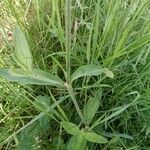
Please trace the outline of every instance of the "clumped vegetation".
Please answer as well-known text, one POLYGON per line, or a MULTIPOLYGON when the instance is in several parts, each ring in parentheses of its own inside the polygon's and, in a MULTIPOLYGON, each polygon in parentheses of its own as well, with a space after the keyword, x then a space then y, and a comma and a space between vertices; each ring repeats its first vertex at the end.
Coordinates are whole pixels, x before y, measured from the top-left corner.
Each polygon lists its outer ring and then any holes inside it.
POLYGON ((19 150, 114 150, 146 150, 150 149, 150 61, 150 0, 47 0, 5 0, 0 3, 1 12, 0 19, 0 84, 0 149, 10 150, 14 149, 19 150))

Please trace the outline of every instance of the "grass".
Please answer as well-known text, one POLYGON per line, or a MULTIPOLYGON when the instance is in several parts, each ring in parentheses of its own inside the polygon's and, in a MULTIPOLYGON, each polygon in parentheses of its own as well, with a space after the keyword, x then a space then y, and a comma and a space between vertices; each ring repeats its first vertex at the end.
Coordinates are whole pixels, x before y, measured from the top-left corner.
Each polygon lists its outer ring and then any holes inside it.
POLYGON ((84 1, 77 0, 55 1, 41 0, 33 1, 5 0, 0 3, 1 12, 0 19, 0 35, 3 36, 3 42, 0 38, 0 68, 20 68, 11 55, 16 55, 14 48, 16 44, 12 35, 16 26, 19 26, 25 35, 33 58, 33 67, 50 73, 60 78, 63 82, 64 86, 39 85, 31 84, 24 85, 14 82, 10 82, 4 78, 0 78, 0 149, 10 149, 23 150, 36 149, 46 150, 50 149, 59 150, 76 150, 80 149, 87 150, 95 150, 99 149, 106 150, 118 150, 122 149, 129 150, 146 150, 150 149, 150 100, 150 82, 149 78, 150 72, 150 61, 149 57, 150 47, 150 2, 146 0, 106 0, 82 0, 84 1))

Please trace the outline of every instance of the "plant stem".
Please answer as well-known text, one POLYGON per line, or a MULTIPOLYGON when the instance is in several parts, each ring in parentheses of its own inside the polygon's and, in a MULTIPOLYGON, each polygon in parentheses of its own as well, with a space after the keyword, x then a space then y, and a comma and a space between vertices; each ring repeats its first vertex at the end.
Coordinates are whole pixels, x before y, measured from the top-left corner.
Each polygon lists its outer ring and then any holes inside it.
POLYGON ((74 104, 76 108, 76 110, 78 113, 78 114, 82 121, 84 120, 84 118, 78 104, 74 95, 72 86, 70 80, 70 70, 71 62, 70 64, 71 50, 71 23, 72 25, 71 20, 71 1, 73 0, 66 0, 65 19, 66 17, 65 23, 66 39, 65 43, 66 53, 66 87, 74 104))
POLYGON ((71 85, 72 84, 67 84, 66 87, 74 104, 76 108, 76 110, 82 122, 84 122, 84 118, 82 113, 77 102, 74 94, 73 89, 71 85))
POLYGON ((66 73, 67 71, 66 78, 66 82, 69 83, 70 83, 70 63, 71 49, 71 0, 66 0, 66 7, 65 11, 66 9, 65 16, 66 20, 65 21, 66 38, 65 44, 66 50, 66 73))

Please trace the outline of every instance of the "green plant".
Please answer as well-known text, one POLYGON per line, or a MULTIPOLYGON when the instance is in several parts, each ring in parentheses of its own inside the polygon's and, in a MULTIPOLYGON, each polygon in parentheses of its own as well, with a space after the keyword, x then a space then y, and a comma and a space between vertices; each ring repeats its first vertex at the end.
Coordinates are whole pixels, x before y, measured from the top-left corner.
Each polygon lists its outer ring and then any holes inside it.
MULTIPOLYGON (((76 70, 73 74, 71 78, 70 79, 70 74, 69 77, 68 82, 65 83, 65 82, 61 80, 58 76, 55 76, 49 73, 38 69, 35 69, 31 66, 33 66, 32 62, 33 62, 31 53, 30 52, 27 42, 24 35, 20 29, 16 27, 14 34, 16 46, 15 49, 15 56, 13 57, 17 63, 21 68, 15 69, 1 69, 0 71, 0 75, 1 75, 6 78, 10 81, 14 81, 24 85, 28 84, 45 85, 49 85, 61 87, 66 87, 73 101, 77 111, 81 119, 82 123, 84 123, 84 119, 85 120, 89 122, 89 118, 91 120, 95 115, 96 112, 98 108, 98 104, 96 102, 95 106, 96 108, 93 107, 93 112, 92 114, 88 113, 93 105, 94 99, 92 103, 90 102, 91 100, 86 104, 89 105, 85 107, 85 118, 82 114, 75 97, 73 91, 70 81, 72 82, 74 80, 79 78, 80 77, 85 76, 100 75, 103 71, 105 74, 106 70, 107 69, 103 69, 98 66, 94 65, 89 65, 83 66, 76 70)), ((93 142, 104 143, 108 142, 108 141, 99 135, 92 133, 88 132, 83 134, 81 131, 81 135, 86 139, 93 142)), ((62 122, 62 126, 66 129, 67 133, 69 130, 67 129, 71 127, 71 134, 76 135, 72 133, 74 129, 73 124, 68 122, 62 122)), ((80 137, 79 129, 78 127, 74 127, 76 128, 74 132, 76 132, 80 137)), ((68 65, 68 60, 65 66, 69 65, 70 66, 70 62, 68 65)), ((69 50, 67 50, 67 53, 70 53, 69 50)), ((42 110, 47 108, 45 106, 42 110)), ((67 42, 68 38, 67 36, 66 40, 67 42)), ((71 71, 69 71, 65 74, 67 74, 71 71)), ((85 145, 84 146, 82 149, 84 149, 85 145)), ((71 58, 67 58, 65 59, 69 59, 71 58)), ((76 143, 77 142, 73 143, 76 144, 76 143)))
MULTIPOLYGON (((12 95, 14 100, 17 89, 20 93, 16 105, 25 111, 19 113, 19 121, 14 126, 18 123, 19 125, 0 140, 2 146, 6 149, 62 149, 71 149, 75 150, 80 149, 104 149, 148 149, 149 139, 149 95, 149 45, 150 39, 149 22, 149 1, 143 0, 134 1, 114 0, 107 1, 101 0, 74 1, 69 0, 63 1, 53 1, 41 0, 25 2, 15 1, 18 4, 14 5, 12 1, 7 0, 3 5, 7 8, 2 11, 5 19, 5 11, 7 10, 12 19, 20 26, 15 28, 14 35, 15 54, 11 55, 11 59, 8 54, 3 55, 10 59, 8 62, 4 60, 5 66, 9 66, 9 69, 0 68, 0 75, 8 80, 2 79, 4 85, 10 85, 14 88, 12 95), (17 105, 18 101, 24 99, 22 107, 21 103, 17 105), (30 116, 32 119, 24 119, 25 116, 30 116), (21 83, 17 86, 15 82, 21 83)), ((12 129, 8 113, 3 111, 4 119, 8 118, 9 125, 5 122, 6 129, 2 129, 3 133, 8 129, 12 129)), ((14 53, 13 47, 6 39, 5 48, 14 53)), ((10 110, 11 102, 8 106, 3 102, 2 108, 10 110)), ((0 97, 7 97, 4 90, 0 97)), ((11 120, 16 120, 10 115, 11 120)), ((5 29, 2 33, 5 34, 5 29)), ((11 99, 9 98, 6 103, 11 99)))
MULTIPOLYGON (((80 78, 78 77, 86 76, 99 75, 103 72, 107 74, 105 69, 103 69, 97 65, 89 65, 83 66, 79 68, 75 71, 71 77, 70 76, 70 57, 71 43, 70 39, 71 33, 71 26, 69 23, 71 22, 70 18, 71 14, 71 1, 69 0, 66 5, 67 5, 66 12, 66 19, 67 17, 66 24, 66 55, 67 53, 66 60, 66 76, 67 74, 66 82, 62 81, 59 77, 55 75, 55 76, 47 72, 38 69, 34 69, 33 66, 32 62, 33 62, 31 53, 23 32, 17 27, 14 32, 15 44, 15 56, 13 56, 13 57, 16 62, 21 68, 13 69, 1 69, 0 71, 0 75, 1 75, 6 78, 10 81, 14 81, 24 85, 28 84, 43 85, 48 85, 66 87, 73 101, 77 111, 81 119, 82 123, 84 123, 84 120, 88 121, 88 119, 90 119, 91 120, 94 116, 98 108, 98 104, 96 107, 92 115, 88 118, 84 118, 84 117, 79 107, 75 97, 71 83, 74 80, 80 78)), ((92 141, 92 142, 105 143, 108 141, 99 135, 92 133, 88 132, 83 134, 82 132, 81 132, 87 140, 92 141), (93 137, 93 141, 92 140, 93 137)), ((85 110, 85 116, 90 114, 88 112, 92 104, 88 103, 89 107, 86 108, 87 112, 85 110)), ((63 122, 63 127, 70 125, 72 123, 63 122)), ((85 145, 84 147, 81 149, 84 149, 85 145)))

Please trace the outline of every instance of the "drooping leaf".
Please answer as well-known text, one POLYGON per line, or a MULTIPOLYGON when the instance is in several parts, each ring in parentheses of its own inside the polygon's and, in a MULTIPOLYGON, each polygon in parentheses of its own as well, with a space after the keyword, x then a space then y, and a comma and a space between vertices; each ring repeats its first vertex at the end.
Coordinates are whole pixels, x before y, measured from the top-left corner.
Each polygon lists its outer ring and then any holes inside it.
POLYGON ((91 64, 89 65, 85 65, 80 67, 72 74, 71 79, 72 81, 81 77, 86 76, 96 76, 101 74, 102 72, 102 68, 98 65, 91 64))
POLYGON ((80 131, 79 127, 75 124, 70 122, 64 121, 61 122, 62 127, 66 130, 66 132, 72 135, 77 135, 81 132, 80 131))
POLYGON ((90 141, 91 142, 103 144, 108 142, 107 139, 102 136, 95 133, 89 132, 85 133, 85 136, 84 136, 86 140, 90 141))
POLYGON ((30 51, 29 48, 26 38, 23 32, 17 27, 17 29, 16 27, 14 32, 15 46, 15 54, 16 60, 18 64, 18 66, 19 64, 21 68, 31 70, 32 68, 32 56, 30 51))
POLYGON ((94 98, 90 98, 87 102, 85 106, 84 107, 83 112, 85 120, 87 124, 91 124, 90 123, 95 115, 99 107, 99 102, 100 104, 99 99, 95 98, 94 100, 94 98))
POLYGON ((114 76, 113 72, 108 69, 109 68, 104 68, 103 71, 103 73, 107 76, 105 77, 114 78, 114 76))
POLYGON ((81 134, 71 137, 70 141, 68 145, 68 150, 85 150, 85 148, 87 141, 84 137, 83 134, 81 134))
POLYGON ((9 69, 0 69, 0 75, 6 78, 7 80, 20 83, 23 84, 27 84, 44 85, 48 85, 59 86, 63 86, 63 81, 58 77, 44 71, 38 69, 34 69, 31 71, 26 71, 22 69, 13 69, 15 70, 9 69))

